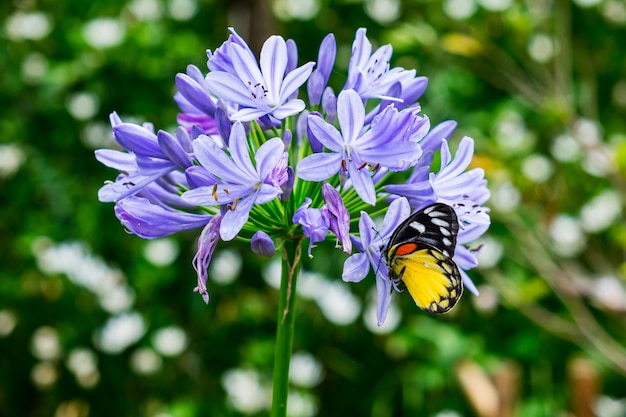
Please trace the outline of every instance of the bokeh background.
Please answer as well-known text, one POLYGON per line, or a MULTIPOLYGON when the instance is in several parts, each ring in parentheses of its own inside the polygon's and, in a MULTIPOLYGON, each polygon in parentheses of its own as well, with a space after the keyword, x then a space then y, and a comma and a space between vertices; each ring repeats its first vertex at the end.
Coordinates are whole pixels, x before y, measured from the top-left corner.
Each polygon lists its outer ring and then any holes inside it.
POLYGON ((408 295, 396 296, 384 327, 375 326, 373 278, 352 286, 340 281, 344 255, 330 244, 317 247, 299 282, 298 318, 291 377, 290 416, 435 416, 439 417, 576 416, 626 416, 626 321, 624 197, 626 166, 626 3, 621 0, 236 0, 115 0, 82 2, 67 0, 2 0, 0 8, 0 416, 124 416, 169 417, 267 415, 275 324, 277 262, 253 255, 245 244, 221 244, 211 266, 209 306, 192 292, 196 279, 191 266, 197 231, 149 242, 126 234, 113 215, 113 206, 97 202, 97 189, 116 174, 95 161, 93 150, 113 146, 107 115, 115 110, 127 121, 150 121, 158 128, 172 129, 176 119, 174 76, 191 63, 206 69, 206 50, 220 46, 232 25, 257 50, 269 34, 278 33, 297 42, 301 62, 315 60, 320 40, 333 31, 340 47, 332 83, 342 87, 355 29, 364 26, 375 45, 393 44, 393 65, 414 68, 431 81, 420 103, 434 124, 451 118, 460 122, 451 147, 465 134, 476 138, 476 166, 484 167, 491 189, 492 228, 482 242, 481 267, 470 272, 482 295, 466 294, 454 311, 443 317, 429 317, 417 309, 408 295))

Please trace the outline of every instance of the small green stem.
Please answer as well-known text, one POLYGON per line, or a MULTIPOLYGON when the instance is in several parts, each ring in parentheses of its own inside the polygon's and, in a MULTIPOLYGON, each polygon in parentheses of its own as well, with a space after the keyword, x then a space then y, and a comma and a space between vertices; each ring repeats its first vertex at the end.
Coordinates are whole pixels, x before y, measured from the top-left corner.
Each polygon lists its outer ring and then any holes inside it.
POLYGON ((301 259, 301 249, 302 237, 294 240, 285 240, 281 254, 283 258, 282 267, 280 293, 277 318, 277 330, 275 350, 271 417, 286 417, 287 401, 289 387, 289 370, 295 325, 295 314, 296 284, 300 269, 301 259))

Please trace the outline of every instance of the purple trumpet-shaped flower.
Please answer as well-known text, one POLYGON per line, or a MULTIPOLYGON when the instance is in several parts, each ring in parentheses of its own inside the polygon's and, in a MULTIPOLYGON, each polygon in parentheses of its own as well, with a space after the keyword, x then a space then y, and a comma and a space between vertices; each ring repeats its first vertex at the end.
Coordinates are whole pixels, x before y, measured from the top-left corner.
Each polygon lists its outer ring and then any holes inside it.
POLYGON ((271 257, 275 255, 276 249, 273 241, 270 236, 266 233, 262 231, 257 231, 253 236, 251 240, 251 248, 253 252, 262 256, 271 257))
POLYGON ((366 212, 361 212, 359 223, 360 237, 353 237, 353 243, 359 252, 352 255, 345 261, 342 277, 345 282, 361 282, 368 274, 371 267, 375 272, 377 295, 377 318, 379 327, 384 322, 391 300, 391 295, 393 284, 389 277, 388 267, 382 251, 394 231, 410 214, 410 207, 407 200, 403 198, 398 198, 391 203, 384 218, 381 229, 377 230, 376 225, 366 212))
POLYGON ((325 203, 321 208, 310 208, 311 203, 311 199, 307 197, 303 203, 293 216, 293 222, 301 225, 305 235, 310 241, 308 252, 309 257, 312 257, 311 250, 315 247, 315 243, 319 242, 324 240, 328 234, 329 230, 335 234, 340 245, 345 253, 351 253, 352 247, 352 243, 349 235, 350 221, 350 216, 339 193, 328 183, 322 184, 322 193, 325 203))
MULTIPOLYGON (((274 118, 280 120, 298 113, 304 109, 305 105, 303 101, 291 97, 308 78, 312 70, 314 63, 310 62, 288 72, 289 58, 288 48, 284 39, 279 36, 272 36, 265 43, 260 54, 260 68, 255 58, 247 47, 242 46, 239 42, 229 42, 226 50, 221 50, 218 59, 219 65, 213 65, 213 70, 206 76, 206 82, 210 91, 222 100, 239 105, 239 110, 230 116, 232 120, 249 121, 257 119, 270 115, 274 118)), ((216 59, 210 57, 209 64, 216 59)))
POLYGON ((366 29, 360 27, 357 31, 352 48, 352 54, 349 65, 347 81, 343 89, 354 89, 365 100, 372 98, 386 99, 411 104, 421 96, 426 89, 427 77, 415 77, 415 70, 406 70, 398 67, 390 69, 390 60, 393 51, 391 45, 384 45, 372 53, 372 46, 366 36, 366 29), (399 95, 389 95, 389 91, 397 83, 401 86, 399 95))
POLYGON ((311 199, 307 197, 300 207, 296 211, 293 217, 293 223, 301 225, 305 236, 309 239, 308 256, 312 258, 311 250, 315 247, 315 243, 322 241, 326 238, 330 226, 328 217, 324 215, 322 210, 318 208, 311 208, 309 207, 312 201, 311 199))
POLYGON ((137 235, 145 239, 153 239, 170 235, 177 232, 201 227, 208 223, 212 217, 211 215, 205 215, 189 213, 179 211, 159 205, 154 204, 146 198, 134 196, 130 196, 116 203, 115 208, 115 213, 121 223, 129 232, 137 235))
POLYGON ((328 219, 330 228, 337 237, 338 241, 341 242, 341 246, 345 253, 351 253, 352 249, 352 243, 349 235, 350 227, 350 215, 344 204, 340 195, 337 190, 327 183, 322 184, 322 194, 326 203, 322 208, 323 213, 328 219))
POLYGON ((416 123, 427 123, 427 119, 420 119, 412 112, 399 112, 394 106, 388 106, 373 120, 368 129, 364 125, 365 109, 359 96, 354 90, 344 90, 339 94, 337 106, 340 131, 317 114, 309 115, 309 129, 313 136, 332 152, 316 153, 306 157, 297 164, 297 173, 300 178, 311 181, 323 181, 337 173, 350 178, 356 192, 366 203, 375 205, 376 197, 372 175, 380 166, 395 170, 404 170, 416 164, 421 153, 417 140, 422 138, 414 138, 407 135, 416 123))
POLYGON ((97 160, 109 167, 114 168, 123 173, 115 181, 105 184, 98 192, 99 200, 103 202, 115 202, 138 192, 148 185, 177 169, 184 169, 192 163, 190 155, 191 147, 191 139, 184 129, 179 128, 175 137, 160 130, 156 136, 151 125, 140 126, 132 123, 123 123, 116 113, 112 113, 110 117, 115 139, 127 152, 105 149, 96 150, 95 155, 97 160))
POLYGON ((206 285, 208 274, 208 267, 212 258, 213 253, 220 238, 220 225, 222 218, 220 214, 216 214, 211 219, 202 231, 198 241, 198 250, 192 261, 194 268, 197 273, 198 281, 197 285, 194 289, 194 292, 200 293, 205 303, 209 303, 209 297, 206 285))
POLYGON ((272 200, 282 193, 282 186, 287 179, 287 169, 283 141, 279 138, 273 138, 262 144, 256 151, 253 162, 250 156, 250 151, 243 125, 237 121, 231 132, 228 151, 220 146, 215 140, 207 136, 201 136, 194 141, 193 145, 196 158, 205 169, 218 180, 211 186, 202 186, 185 192, 182 196, 186 202, 200 206, 211 206, 220 205, 227 208, 221 222, 220 235, 223 240, 232 240, 240 231, 248 219, 250 211, 254 204, 264 204, 272 200))

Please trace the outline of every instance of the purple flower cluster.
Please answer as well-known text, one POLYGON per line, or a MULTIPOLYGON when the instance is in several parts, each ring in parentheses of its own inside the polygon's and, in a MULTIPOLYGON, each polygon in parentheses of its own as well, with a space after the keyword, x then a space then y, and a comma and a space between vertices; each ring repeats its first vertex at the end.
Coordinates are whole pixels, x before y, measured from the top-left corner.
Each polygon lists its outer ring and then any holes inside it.
POLYGON ((174 134, 155 130, 152 126, 124 122, 114 113, 110 116, 114 137, 123 151, 105 149, 96 151, 96 159, 121 173, 100 189, 99 200, 115 203, 115 214, 128 231, 148 240, 203 226, 193 264, 198 276, 197 290, 208 303, 207 269, 218 242, 237 238, 249 241, 255 253, 271 257, 284 239, 309 238, 309 257, 316 243, 331 239, 348 257, 344 266, 343 279, 352 283, 364 279, 372 268, 376 273, 379 324, 384 321, 393 287, 381 252, 395 228, 414 211, 434 202, 449 204, 458 214, 460 230, 454 259, 462 271, 464 283, 473 292, 477 291, 465 271, 477 265, 476 253, 465 246, 482 235, 490 225, 489 210, 482 206, 490 196, 481 168, 467 170, 473 156, 473 139, 463 138, 453 158, 447 143, 457 124, 447 120, 433 128, 417 102, 427 87, 427 78, 416 76, 416 71, 390 66, 392 46, 386 45, 374 50, 363 29, 357 30, 345 82, 337 93, 329 84, 337 50, 334 35, 328 35, 321 43, 317 63, 309 62, 299 66, 296 43, 273 35, 264 43, 258 60, 247 44, 232 28, 230 38, 214 51, 208 51, 207 73, 192 65, 176 77, 177 92, 174 98, 180 109, 174 134), (380 230, 369 216, 385 214, 380 230), (431 167, 436 154, 441 159, 436 173, 431 167), (306 83, 307 103, 298 95, 306 83), (350 230, 351 219, 358 219, 358 230, 350 230))

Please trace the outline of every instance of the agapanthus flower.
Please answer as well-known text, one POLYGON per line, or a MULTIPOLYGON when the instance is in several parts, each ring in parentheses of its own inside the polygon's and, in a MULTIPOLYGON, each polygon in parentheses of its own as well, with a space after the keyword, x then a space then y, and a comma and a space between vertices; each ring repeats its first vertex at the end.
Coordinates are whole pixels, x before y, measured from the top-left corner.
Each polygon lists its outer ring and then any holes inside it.
POLYGON ((411 137, 406 133, 417 123, 427 123, 427 119, 418 117, 411 112, 400 112, 393 106, 389 106, 368 126, 364 125, 365 111, 361 98, 354 90, 344 90, 339 94, 337 106, 339 129, 326 121, 317 114, 310 115, 308 121, 310 132, 329 152, 315 153, 303 159, 297 166, 297 173, 300 178, 311 181, 323 181, 338 173, 344 176, 349 176, 356 191, 365 202, 373 205, 376 201, 376 193, 372 177, 373 172, 383 167, 393 170, 404 170, 417 163, 421 150, 417 142, 418 138, 411 137))
POLYGON ((414 103, 425 91, 427 83, 427 77, 415 77, 415 70, 407 70, 398 67, 390 68, 390 60, 393 51, 391 45, 384 45, 372 53, 372 45, 366 36, 366 29, 362 28, 357 31, 352 48, 352 54, 349 65, 348 76, 344 89, 354 89, 363 99, 377 98, 386 99, 402 103, 405 105, 414 103), (390 89, 397 84, 401 85, 399 95, 389 95, 390 89))
POLYGON ((208 266, 220 243, 238 238, 250 243, 253 253, 271 257, 288 242, 308 241, 308 255, 314 257, 316 246, 330 241, 347 256, 343 270, 344 281, 361 282, 373 270, 378 294, 378 322, 383 323, 395 285, 389 274, 385 250, 392 232, 412 213, 436 201, 451 205, 459 217, 459 231, 454 256, 467 288, 476 291, 466 271, 478 265, 472 242, 485 233, 489 225, 489 210, 482 205, 490 198, 482 169, 468 169, 473 156, 474 140, 463 138, 453 159, 448 143, 457 123, 449 120, 432 127, 417 101, 427 86, 427 77, 417 76, 415 71, 391 66, 392 48, 387 44, 374 51, 364 29, 357 30, 345 80, 332 80, 338 44, 331 33, 322 40, 317 63, 309 62, 299 66, 296 42, 272 35, 265 43, 258 59, 242 37, 231 28, 229 39, 213 51, 208 51, 207 73, 192 65, 176 77, 176 102, 181 109, 175 134, 154 131, 153 126, 124 123, 115 113, 110 117, 115 139, 124 150, 97 150, 96 159, 121 173, 115 181, 107 183, 99 192, 100 200, 116 202, 115 213, 126 230, 149 240, 189 229, 202 228, 193 265, 197 272, 196 291, 208 302, 208 266), (380 229, 373 220, 376 216, 384 216, 380 229), (440 168, 433 170, 433 162, 439 153, 440 168), (344 87, 335 94, 333 81, 344 87))
POLYGON ((260 57, 260 67, 250 50, 235 42, 230 42, 228 55, 232 63, 232 67, 225 70, 216 70, 209 73, 206 78, 206 84, 211 92, 225 101, 239 105, 239 110, 230 116, 232 120, 249 121, 268 115, 280 120, 298 113, 305 109, 305 104, 302 100, 291 97, 308 78, 315 63, 309 62, 298 68, 288 71, 289 55, 286 41, 281 36, 272 36, 264 43, 260 57))
POLYGON ((184 192, 182 196, 186 202, 200 206, 226 205, 227 210, 221 221, 220 233, 222 240, 232 240, 239 232, 248 219, 249 214, 254 204, 264 204, 276 198, 282 191, 281 186, 286 180, 286 164, 280 169, 280 163, 284 161, 284 144, 280 138, 272 138, 261 145, 254 155, 255 163, 252 162, 248 141, 242 124, 238 121, 233 127, 229 142, 230 155, 213 138, 201 135, 193 144, 195 155, 202 166, 219 181, 184 192))

